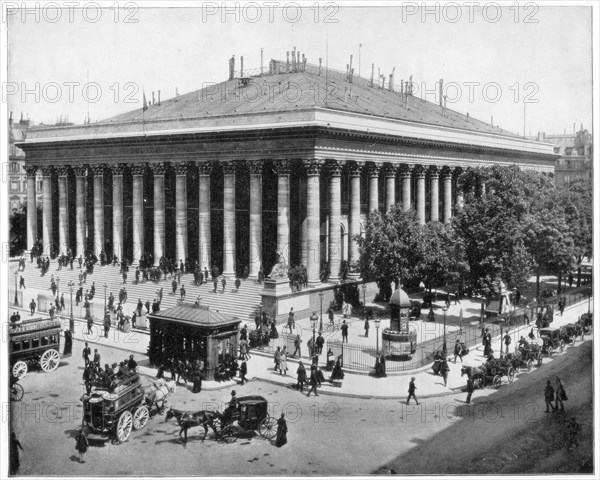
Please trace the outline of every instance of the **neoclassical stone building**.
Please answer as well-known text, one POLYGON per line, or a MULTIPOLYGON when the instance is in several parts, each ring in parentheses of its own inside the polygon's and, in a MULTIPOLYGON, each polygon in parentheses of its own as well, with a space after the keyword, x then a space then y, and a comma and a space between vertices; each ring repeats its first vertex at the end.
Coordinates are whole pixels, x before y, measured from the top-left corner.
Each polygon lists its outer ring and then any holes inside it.
POLYGON ((338 279, 342 260, 355 264, 359 252, 352 236, 360 234, 365 214, 374 210, 388 210, 395 204, 415 209, 421 221, 448 221, 465 200, 455 181, 462 170, 477 166, 514 164, 552 174, 556 157, 550 144, 529 140, 412 95, 412 84, 404 81, 399 92, 369 81, 300 62, 271 61, 263 73, 235 75, 231 67, 229 80, 181 96, 157 102, 101 122, 85 125, 29 131, 26 141, 19 145, 25 152, 28 178, 28 248, 39 238, 47 251, 104 252, 136 260, 152 254, 155 264, 161 256, 200 262, 202 267, 216 265, 226 274, 240 273, 247 265, 251 276, 256 276, 262 264, 267 274, 281 251, 291 264, 306 265, 310 284, 318 284, 320 267, 328 261, 332 280, 338 279), (35 176, 40 170, 43 176, 43 222, 38 226, 35 215, 36 193, 35 176))

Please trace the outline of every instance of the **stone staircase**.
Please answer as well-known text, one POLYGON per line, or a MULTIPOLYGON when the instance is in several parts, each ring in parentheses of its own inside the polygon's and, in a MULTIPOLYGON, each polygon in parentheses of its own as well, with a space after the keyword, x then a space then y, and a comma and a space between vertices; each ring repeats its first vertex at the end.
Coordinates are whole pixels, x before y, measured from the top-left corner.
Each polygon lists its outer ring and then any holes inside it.
MULTIPOLYGON (((213 283, 194 286, 192 274, 184 274, 180 280, 186 290, 185 302, 194 303, 200 296, 200 303, 209 305, 213 309, 223 314, 244 320, 253 319, 255 310, 261 301, 260 293, 263 287, 254 280, 243 280, 238 292, 235 288, 235 278, 227 278, 227 284, 224 293, 219 281, 217 292, 213 294, 213 283)), ((112 292, 115 298, 115 304, 118 304, 118 295, 122 287, 126 287, 128 295, 127 301, 124 305, 126 313, 133 309, 140 298, 145 305, 147 299, 152 303, 159 289, 163 288, 161 307, 163 311, 176 305, 180 299, 179 286, 176 295, 172 295, 172 279, 162 280, 157 283, 151 281, 135 284, 135 268, 130 267, 126 284, 123 284, 119 266, 106 265, 108 266, 95 266, 93 274, 87 276, 87 281, 83 285, 84 292, 95 282, 96 293, 95 302, 104 302, 104 289, 102 285, 107 284, 106 297, 112 292)), ((72 271, 69 266, 58 271, 57 260, 51 260, 48 272, 42 277, 39 269, 27 259, 25 270, 17 273, 25 278, 24 306, 28 306, 31 288, 51 295, 50 280, 52 275, 59 278, 59 292, 64 294, 66 303, 69 303, 68 282, 73 281, 76 290, 79 286, 79 272, 77 260, 72 271)), ((18 262, 10 262, 10 290, 14 289, 14 273, 18 267, 18 262)))

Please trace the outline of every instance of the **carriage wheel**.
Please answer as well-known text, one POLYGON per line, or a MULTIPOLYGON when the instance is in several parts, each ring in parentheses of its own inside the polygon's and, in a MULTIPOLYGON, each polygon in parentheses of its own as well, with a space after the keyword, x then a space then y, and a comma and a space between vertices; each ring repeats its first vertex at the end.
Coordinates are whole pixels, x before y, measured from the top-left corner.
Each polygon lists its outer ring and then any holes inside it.
POLYGON ((125 411, 120 417, 116 429, 116 435, 119 442, 125 442, 128 438, 131 432, 132 428, 132 415, 129 411, 125 411))
POLYGON ((24 390, 22 386, 20 384, 16 383, 12 385, 10 393, 10 397, 12 401, 19 401, 23 398, 24 394, 24 390))
POLYGON ((548 356, 552 356, 552 355, 554 351, 553 347, 552 346, 548 346, 547 351, 548 356))
POLYGON ((147 424, 149 417, 149 411, 147 407, 142 405, 138 407, 135 411, 133 415, 133 427, 136 431, 142 428, 147 424))
POLYGON ((493 385, 495 388, 499 388, 502 382, 501 378, 499 375, 495 375, 493 379, 493 385))
POLYGON ((239 434, 238 428, 232 425, 226 425, 220 432, 220 440, 228 444, 236 442, 237 438, 238 438, 239 434))
POLYGON ((14 364, 14 365, 12 369, 12 374, 15 378, 20 379, 21 379, 26 375, 28 371, 28 367, 26 363, 23 361, 19 361, 14 364))
POLYGON ((269 440, 275 437, 277 428, 277 420, 272 417, 267 417, 259 424, 258 428, 259 432, 263 438, 269 440))
POLYGON ((508 382, 511 383, 514 381, 515 375, 515 369, 512 367, 510 367, 507 372, 508 382))
POLYGON ((565 341, 563 340, 561 340, 559 345, 559 349, 561 353, 564 351, 565 347, 565 341))
POLYGON ((532 369, 533 361, 530 359, 527 360, 527 364, 526 368, 527 372, 530 372, 532 369))
POLYGON ((45 351, 40 360, 40 366, 44 372, 48 372, 56 370, 59 364, 60 360, 60 356, 58 352, 54 349, 50 349, 45 351))

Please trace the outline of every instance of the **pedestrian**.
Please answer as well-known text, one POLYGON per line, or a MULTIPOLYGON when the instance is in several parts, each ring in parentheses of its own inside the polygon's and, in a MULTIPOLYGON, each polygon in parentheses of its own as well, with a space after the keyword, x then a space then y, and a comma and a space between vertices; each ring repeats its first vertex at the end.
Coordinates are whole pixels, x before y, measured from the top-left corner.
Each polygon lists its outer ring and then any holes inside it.
POLYGON ((87 322, 87 334, 89 334, 89 335, 93 334, 92 327, 94 323, 93 319, 90 317, 88 317, 87 322))
POLYGON ((450 294, 451 293, 447 292, 445 298, 445 305, 448 310, 449 307, 451 302, 450 301, 450 294))
POLYGON ((462 357, 462 347, 459 339, 457 338, 455 343, 454 350, 454 362, 456 365, 456 359, 458 356, 461 360, 461 364, 463 362, 462 357))
POLYGON ((218 285, 218 281, 216 277, 214 278, 213 279, 213 284, 214 290, 213 288, 213 293, 216 293, 217 291, 218 285))
POLYGON ((78 431, 76 438, 76 448, 79 454, 79 463, 85 463, 83 460, 83 456, 86 452, 89 446, 89 441, 82 426, 78 431))
POLYGON ((64 296, 61 292, 60 303, 60 307, 62 312, 65 308, 65 303, 64 296))
POLYGON ((54 317, 55 312, 55 308, 53 304, 51 304, 48 312, 51 319, 55 318, 54 317))
POLYGON ((530 319, 529 315, 527 311, 525 311, 524 314, 524 320, 527 326, 531 325, 530 324, 530 319))
POLYGON ((291 355, 295 358, 297 353, 299 359, 301 356, 301 344, 302 342, 299 333, 294 341, 295 352, 291 355))
POLYGON ((122 276, 123 280, 122 284, 127 284, 127 272, 125 271, 123 271, 122 276))
POLYGON ((16 475, 20 467, 20 460, 19 453, 18 449, 24 450, 22 446, 16 436, 15 432, 11 432, 10 447, 10 475, 16 475))
POLYGON ((289 312, 288 315, 288 327, 290 331, 290 335, 292 333, 293 329, 294 327, 295 329, 295 321, 294 319, 295 315, 293 309, 293 307, 291 307, 289 312))
POLYGON ((428 315, 428 321, 430 322, 434 322, 435 320, 435 316, 433 311, 433 307, 430 307, 430 309, 428 315))
POLYGON ((568 436, 567 449, 573 449, 579 445, 579 441, 578 437, 580 432, 582 428, 581 424, 576 422, 576 417, 572 417, 567 427, 568 436))
POLYGON ((136 371, 138 365, 134 358, 134 354, 130 355, 128 360, 127 363, 127 368, 131 371, 136 371))
POLYGON ((364 327, 365 333, 364 337, 368 338, 369 328, 370 328, 369 321, 368 315, 365 319, 364 327))
POLYGON ((471 375, 469 375, 467 381, 467 396, 466 403, 470 405, 472 394, 474 391, 474 383, 471 375))
POLYGON ((184 285, 181 285, 180 292, 181 301, 183 301, 185 300, 186 292, 184 285))
POLYGON ((198 359, 195 363, 193 373, 193 384, 192 393, 197 393, 201 392, 203 376, 203 363, 198 359))
POLYGON ((306 381, 306 371, 302 361, 300 361, 299 364, 297 371, 297 382, 296 389, 301 391, 302 393, 303 391, 304 385, 306 381))
POLYGON ((545 401, 546 407, 545 413, 549 413, 551 408, 552 412, 555 412, 555 408, 553 404, 555 392, 550 380, 548 379, 545 387, 544 394, 545 401))
POLYGON ((98 351, 98 349, 94 349, 94 355, 93 360, 94 366, 97 370, 100 369, 101 359, 101 357, 98 351))
POLYGON ((532 326, 531 329, 528 335, 528 336, 531 340, 535 340, 534 328, 532 326))
POLYGON ((512 339, 511 338, 507 330, 507 332, 503 338, 505 346, 505 351, 508 355, 509 351, 509 347, 511 343, 512 339))
POLYGON ((241 385, 244 385, 245 381, 247 381, 246 377, 247 371, 247 365, 246 360, 243 360, 240 366, 239 373, 240 379, 241 381, 241 385))
POLYGON ((566 304, 566 300, 563 296, 559 301, 558 305, 561 316, 562 318, 566 304))
POLYGON ((316 340, 316 351, 317 355, 321 355, 324 344, 325 343, 324 338, 320 332, 316 340))
POLYGON ((236 292, 239 291, 239 288, 241 284, 241 282, 239 278, 236 278, 235 282, 236 292))
POLYGON ((309 397, 311 392, 314 392, 315 396, 319 396, 317 392, 317 387, 319 383, 318 378, 316 372, 316 367, 317 366, 313 365, 311 367, 311 371, 309 380, 310 384, 310 388, 307 394, 307 397, 309 397))
POLYGON ((411 376, 411 380, 409 384, 408 394, 409 394, 407 399, 406 404, 409 404, 411 398, 414 398, 417 405, 419 405, 419 403, 415 394, 416 388, 415 384, 414 382, 416 378, 411 376))
POLYGON ((343 322, 341 326, 342 340, 342 342, 348 343, 348 325, 346 322, 346 320, 343 320, 343 322))
POLYGON ((29 305, 31 313, 31 315, 34 315, 36 307, 36 303, 34 299, 32 299, 29 305))
POLYGON ((104 337, 107 338, 108 338, 108 334, 111 326, 111 321, 110 314, 107 309, 106 313, 105 311, 104 326, 104 337))
POLYGON ((280 373, 280 375, 287 375, 288 366, 287 365, 287 346, 283 346, 280 357, 279 367, 280 373))
POLYGON ((131 319, 131 328, 135 328, 136 326, 137 317, 137 313, 135 310, 132 314, 131 319))
POLYGON ((226 278, 227 277, 223 276, 221 281, 222 289, 222 293, 224 293, 226 286, 227 280, 226 282, 226 278))
POLYGON ((240 343, 240 359, 245 360, 247 360, 251 358, 251 357, 248 352, 248 341, 246 340, 242 340, 238 343, 240 343))
POLYGON ((444 357, 441 368, 441 374, 443 378, 444 382, 444 386, 447 387, 447 382, 449 371, 450 371, 448 363, 446 359, 444 357))
POLYGON ((559 377, 556 377, 555 401, 555 410, 557 410, 560 403, 560 411, 563 412, 565 411, 563 401, 567 401, 568 399, 566 392, 562 383, 559 377))
POLYGON ((20 276, 20 284, 19 289, 21 289, 21 288, 25 289, 25 281, 23 277, 24 276, 20 276))
POLYGON ((282 413, 280 419, 277 420, 277 426, 276 441, 275 443, 277 447, 281 447, 287 443, 287 424, 285 420, 285 415, 286 414, 282 413))
POLYGON ((90 361, 91 349, 88 344, 88 342, 85 342, 85 345, 82 352, 82 357, 84 360, 85 367, 87 367, 90 361))
POLYGON ((334 323, 335 318, 333 310, 330 305, 329 309, 328 307, 328 312, 329 326, 332 327, 334 326, 335 322, 334 323))
MULTIPOLYGON (((150 304, 149 300, 146 300, 145 305, 146 311, 147 311, 146 315, 148 315, 150 312, 150 304)), ((141 311, 140 314, 141 316, 141 311)))
POLYGON ((276 350, 274 353, 274 365, 275 365, 274 369, 275 371, 279 371, 281 373, 280 367, 281 353, 281 347, 279 346, 277 346, 276 350))

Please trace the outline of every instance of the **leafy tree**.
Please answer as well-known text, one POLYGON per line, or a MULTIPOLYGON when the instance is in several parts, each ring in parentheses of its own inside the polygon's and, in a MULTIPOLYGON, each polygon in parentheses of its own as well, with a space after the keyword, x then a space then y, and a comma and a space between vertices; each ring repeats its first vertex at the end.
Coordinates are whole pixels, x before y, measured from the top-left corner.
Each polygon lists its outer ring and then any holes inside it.
POLYGON ((26 215, 26 208, 21 208, 20 210, 12 212, 9 219, 10 229, 10 236, 9 253, 11 257, 18 256, 27 248, 26 215))

